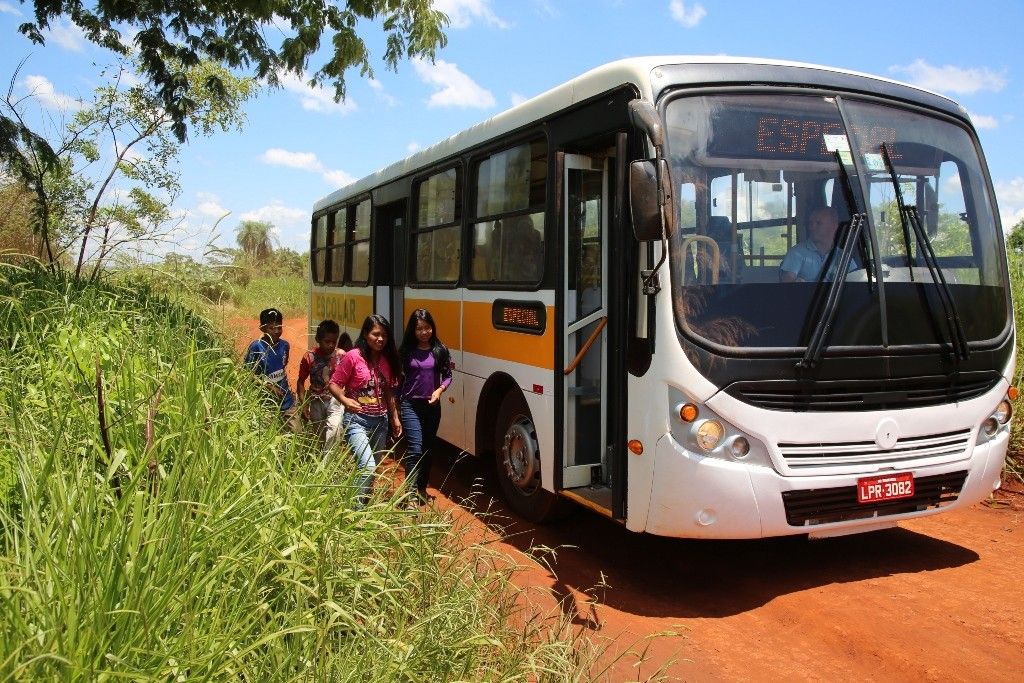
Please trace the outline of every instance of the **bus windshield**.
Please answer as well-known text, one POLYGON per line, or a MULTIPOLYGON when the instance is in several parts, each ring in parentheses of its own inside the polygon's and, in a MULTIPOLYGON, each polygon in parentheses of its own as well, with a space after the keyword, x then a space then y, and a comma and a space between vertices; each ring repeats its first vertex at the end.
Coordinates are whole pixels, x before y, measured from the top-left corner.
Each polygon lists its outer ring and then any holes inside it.
POLYGON ((670 265, 676 322, 683 334, 711 348, 798 349, 807 345, 821 301, 834 277, 846 278, 827 343, 830 348, 951 343, 923 239, 932 247, 969 343, 998 338, 1008 323, 1005 269, 986 177, 971 132, 949 120, 907 108, 844 96, 724 94, 676 97, 666 105, 667 145, 679 214, 676 228, 670 236, 670 265), (855 214, 864 214, 865 226, 844 273, 838 273, 837 237, 855 214), (922 230, 915 232, 907 221, 918 220, 922 230), (901 212, 899 198, 909 210, 901 212))

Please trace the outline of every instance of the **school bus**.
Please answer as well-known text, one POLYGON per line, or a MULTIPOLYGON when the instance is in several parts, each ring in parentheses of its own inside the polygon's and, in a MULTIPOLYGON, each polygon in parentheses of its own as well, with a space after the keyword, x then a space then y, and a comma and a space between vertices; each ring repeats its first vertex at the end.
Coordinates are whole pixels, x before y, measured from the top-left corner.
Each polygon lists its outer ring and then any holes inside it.
POLYGON ((453 356, 455 381, 445 396, 439 437, 470 453, 495 457, 497 478, 512 510, 529 520, 544 521, 570 500, 619 521, 631 530, 678 537, 745 538, 798 534, 820 537, 872 530, 979 501, 998 486, 1008 443, 1014 335, 1004 246, 992 186, 976 133, 963 107, 943 96, 884 78, 821 66, 760 59, 713 57, 645 57, 606 64, 332 193, 316 203, 312 214, 310 326, 332 317, 353 337, 371 311, 389 316, 398 335, 412 308, 430 309, 453 356))

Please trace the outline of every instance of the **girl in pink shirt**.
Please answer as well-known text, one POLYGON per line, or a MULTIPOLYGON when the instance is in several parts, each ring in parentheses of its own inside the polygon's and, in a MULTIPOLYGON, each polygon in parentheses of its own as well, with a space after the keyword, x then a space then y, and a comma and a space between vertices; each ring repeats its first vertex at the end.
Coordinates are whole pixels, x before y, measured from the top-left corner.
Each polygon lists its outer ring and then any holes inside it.
POLYGON ((375 314, 366 318, 354 347, 339 362, 330 379, 329 391, 345 408, 342 428, 360 470, 357 480, 359 506, 366 505, 372 492, 373 476, 376 465, 375 453, 384 449, 389 422, 392 435, 397 440, 403 432, 396 405, 395 394, 400 376, 401 366, 389 321, 383 316, 375 314))

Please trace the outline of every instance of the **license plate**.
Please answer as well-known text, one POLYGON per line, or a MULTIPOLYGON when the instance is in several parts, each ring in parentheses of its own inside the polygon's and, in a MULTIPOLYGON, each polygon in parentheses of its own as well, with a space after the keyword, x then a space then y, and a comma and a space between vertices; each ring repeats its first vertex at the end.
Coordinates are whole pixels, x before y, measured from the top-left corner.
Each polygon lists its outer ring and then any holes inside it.
POLYGON ((858 503, 868 503, 913 497, 914 493, 914 481, 912 472, 903 473, 858 479, 857 485, 858 497, 858 503))

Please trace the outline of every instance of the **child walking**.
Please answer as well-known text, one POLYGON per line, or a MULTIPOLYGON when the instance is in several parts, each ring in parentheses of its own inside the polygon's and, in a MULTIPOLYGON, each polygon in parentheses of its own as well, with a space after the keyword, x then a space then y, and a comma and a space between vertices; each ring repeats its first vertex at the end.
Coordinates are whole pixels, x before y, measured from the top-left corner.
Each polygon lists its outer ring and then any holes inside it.
POLYGON ((287 428, 297 432, 297 419, 295 397, 289 387, 286 371, 290 350, 290 344, 282 338, 283 324, 283 315, 277 308, 267 308, 258 315, 262 336, 250 343, 243 362, 258 376, 262 376, 265 380, 267 389, 278 409, 287 428))
POLYGON ((342 358, 331 377, 329 387, 330 393, 345 406, 342 428, 360 472, 357 484, 359 488, 358 505, 363 506, 368 502, 372 489, 374 472, 376 465, 375 452, 383 450, 389 425, 393 438, 398 439, 402 433, 402 426, 398 416, 395 393, 401 370, 401 365, 389 322, 383 315, 374 314, 366 318, 354 348, 342 358))
POLYGON ((333 397, 328 388, 330 378, 344 354, 343 350, 338 347, 340 328, 334 320, 324 320, 318 325, 315 335, 316 345, 304 354, 300 362, 296 391, 299 404, 321 449, 333 447, 344 410, 342 405, 333 397), (307 393, 305 383, 309 378, 309 388, 307 393))

